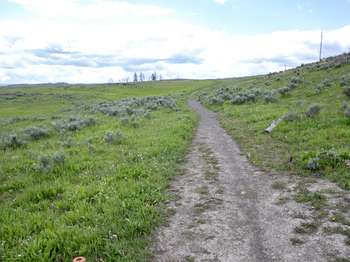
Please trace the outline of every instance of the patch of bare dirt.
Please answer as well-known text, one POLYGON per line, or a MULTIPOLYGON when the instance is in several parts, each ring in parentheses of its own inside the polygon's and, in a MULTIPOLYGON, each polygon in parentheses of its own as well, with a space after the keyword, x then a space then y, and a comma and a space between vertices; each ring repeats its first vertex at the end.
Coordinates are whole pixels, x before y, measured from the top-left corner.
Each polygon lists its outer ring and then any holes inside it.
POLYGON ((231 137, 220 127, 215 114, 202 107, 198 102, 190 101, 190 106, 200 115, 200 123, 187 160, 185 175, 176 178, 172 185, 171 191, 176 195, 176 199, 168 204, 173 214, 166 225, 162 226, 156 234, 156 243, 154 249, 154 260, 166 262, 175 261, 260 261, 318 261, 347 261, 350 257, 350 233, 349 194, 328 181, 304 179, 298 177, 279 174, 269 174, 261 172, 250 164, 231 137))

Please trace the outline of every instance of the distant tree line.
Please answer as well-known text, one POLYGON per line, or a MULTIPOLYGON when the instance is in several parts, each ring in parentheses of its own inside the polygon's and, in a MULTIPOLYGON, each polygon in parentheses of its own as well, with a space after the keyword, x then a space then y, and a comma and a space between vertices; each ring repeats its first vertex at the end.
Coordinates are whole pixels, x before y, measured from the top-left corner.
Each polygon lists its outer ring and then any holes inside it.
MULTIPOLYGON (((121 79, 117 82, 122 83, 134 83, 148 81, 161 81, 163 78, 161 74, 157 74, 157 72, 155 72, 148 76, 148 77, 142 72, 139 73, 135 72, 132 78, 128 77, 121 79)), ((111 77, 108 82, 110 83, 114 83, 114 81, 111 77)))
POLYGON ((143 82, 149 80, 147 81, 158 81, 162 80, 162 76, 160 73, 159 75, 155 72, 151 74, 148 78, 148 79, 146 77, 144 73, 143 72, 137 73, 135 71, 133 78, 133 82, 143 82))

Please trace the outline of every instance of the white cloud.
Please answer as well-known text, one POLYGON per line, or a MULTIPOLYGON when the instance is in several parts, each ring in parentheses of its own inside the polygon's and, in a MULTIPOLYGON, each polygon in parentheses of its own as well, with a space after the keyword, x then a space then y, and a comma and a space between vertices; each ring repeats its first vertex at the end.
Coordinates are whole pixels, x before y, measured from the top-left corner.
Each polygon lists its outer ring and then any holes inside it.
POLYGON ((134 4, 124 1, 102 0, 93 0, 89 1, 77 0, 62 0, 58 1, 50 0, 9 0, 20 5, 26 9, 39 15, 45 17, 67 17, 85 19, 107 18, 114 17, 141 16, 150 16, 169 15, 173 13, 172 9, 160 7, 154 5, 134 4))
POLYGON ((226 0, 214 0, 215 3, 222 4, 224 4, 228 1, 226 0))
MULTIPOLYGON (((255 35, 233 35, 227 32, 213 30, 205 27, 187 23, 177 17, 174 10, 157 6, 133 4, 125 2, 106 0, 93 0, 84 5, 82 0, 63 0, 59 1, 35 0, 12 0, 31 11, 37 18, 25 21, 15 20, 4 21, 0 19, 0 83, 27 82, 106 82, 110 79, 118 80, 132 75, 134 71, 142 71, 148 74, 155 70, 168 78, 180 77, 189 78, 209 78, 239 76, 270 72, 282 69, 284 65, 293 66, 317 59, 320 31, 300 31, 294 30, 255 35)), ((325 31, 325 56, 348 50, 350 46, 350 25, 342 28, 325 31)))

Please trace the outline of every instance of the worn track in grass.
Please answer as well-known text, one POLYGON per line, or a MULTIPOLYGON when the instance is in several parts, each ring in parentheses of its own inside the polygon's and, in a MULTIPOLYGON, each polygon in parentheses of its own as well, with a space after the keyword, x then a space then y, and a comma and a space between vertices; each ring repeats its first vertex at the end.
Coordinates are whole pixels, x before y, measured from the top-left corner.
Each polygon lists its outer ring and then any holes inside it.
MULTIPOLYGON (((190 101, 190 106, 200 115, 200 123, 187 159, 185 174, 177 178, 171 186, 171 191, 174 195, 174 200, 168 203, 168 207, 173 213, 167 224, 160 228, 156 235, 156 243, 154 249, 154 261, 260 261, 332 261, 337 257, 345 258, 350 256, 349 246, 344 245, 344 235, 325 235, 320 228, 304 234, 295 234, 295 227, 308 221, 315 222, 315 214, 312 207, 297 203, 292 199, 298 185, 309 185, 307 181, 294 176, 270 174, 263 173, 249 164, 245 156, 241 154, 238 146, 219 124, 214 113, 203 108, 198 102, 190 101), (279 185, 289 185, 279 189, 272 184, 279 185)), ((343 198, 347 193, 340 190, 333 184, 323 181, 313 181, 312 186, 315 190, 326 189, 330 192, 340 192, 343 198)))

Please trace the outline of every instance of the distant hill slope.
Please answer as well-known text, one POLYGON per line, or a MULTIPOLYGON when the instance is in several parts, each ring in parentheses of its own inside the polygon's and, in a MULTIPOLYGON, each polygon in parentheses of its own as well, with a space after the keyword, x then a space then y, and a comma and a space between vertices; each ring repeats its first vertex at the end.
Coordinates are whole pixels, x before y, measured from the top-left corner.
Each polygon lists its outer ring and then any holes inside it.
POLYGON ((223 126, 238 140, 242 148, 254 163, 264 168, 289 171, 304 175, 309 174, 320 177, 325 177, 337 182, 344 188, 350 189, 350 91, 350 53, 328 58, 320 62, 303 65, 291 70, 259 76, 218 81, 211 87, 199 93, 200 100, 211 108, 219 112, 223 126), (283 117, 282 122, 269 134, 264 131, 273 121, 283 117))

